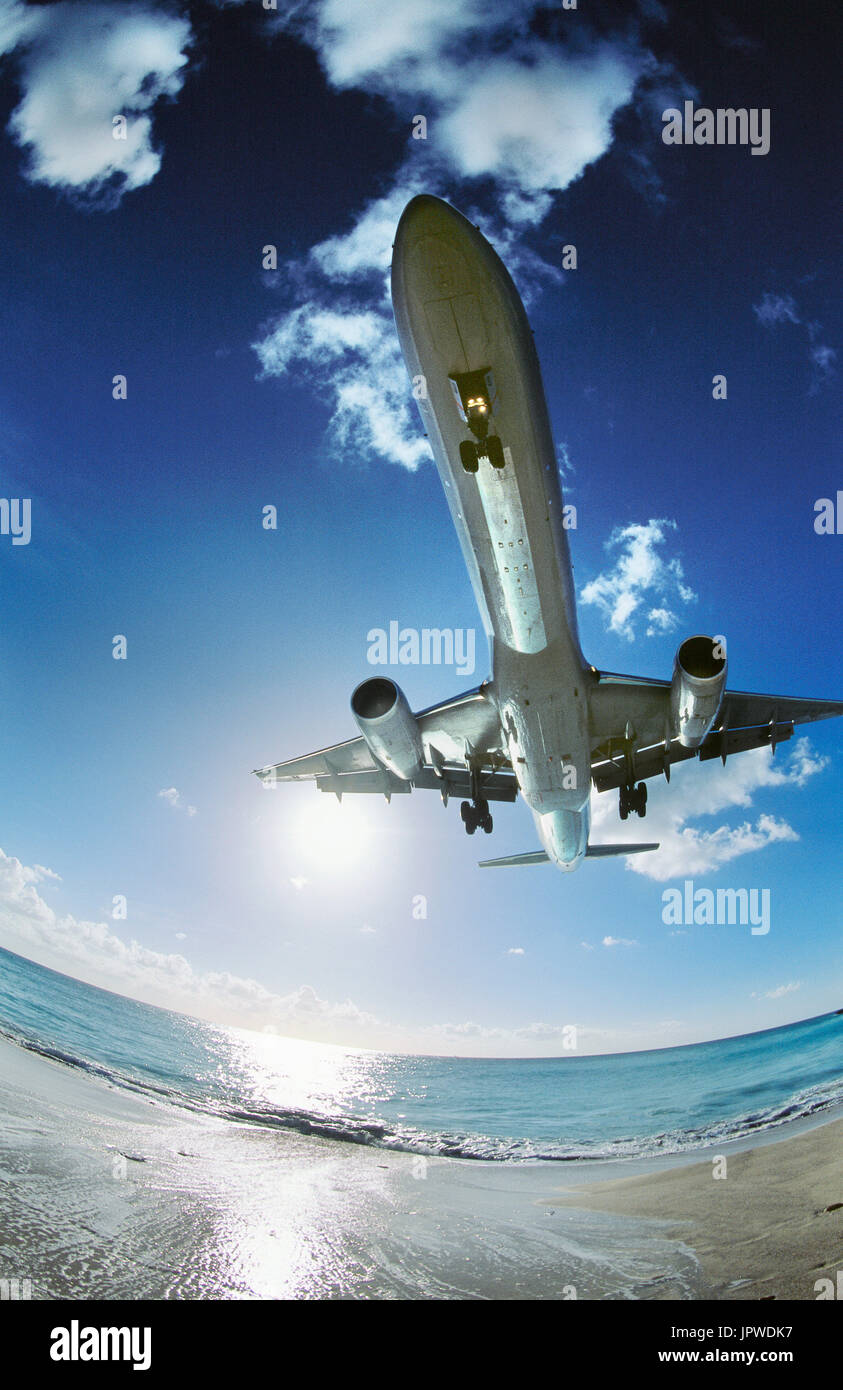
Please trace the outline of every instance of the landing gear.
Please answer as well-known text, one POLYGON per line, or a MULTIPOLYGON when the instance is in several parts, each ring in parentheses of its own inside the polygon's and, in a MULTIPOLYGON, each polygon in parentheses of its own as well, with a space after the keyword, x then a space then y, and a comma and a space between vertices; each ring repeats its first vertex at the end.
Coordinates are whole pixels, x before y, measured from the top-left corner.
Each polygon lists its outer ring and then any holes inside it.
POLYGON ((506 462, 502 442, 498 436, 489 436, 479 443, 472 440, 461 441, 459 446, 460 458, 463 467, 466 472, 477 473, 480 459, 486 458, 495 469, 503 469, 506 462))
POLYGON ((481 794, 481 769, 473 760, 470 764, 470 801, 462 801, 461 806, 461 816, 467 834, 473 835, 479 827, 488 835, 493 831, 493 819, 490 813, 488 802, 481 794))
POLYGON ((474 441, 460 441, 459 449, 461 462, 464 470, 470 473, 477 473, 479 465, 478 448, 474 441))
POLYGON ((488 802, 480 797, 473 805, 467 801, 461 802, 461 817, 464 823, 466 831, 469 835, 473 835, 479 826, 486 834, 491 834, 493 827, 493 819, 489 811, 488 802))
POLYGON ((641 818, 646 817, 647 793, 646 783, 642 781, 636 787, 631 784, 620 788, 619 795, 619 811, 620 819, 626 821, 630 812, 634 812, 641 818))
POLYGON ((494 468, 499 469, 503 469, 505 465, 505 457, 502 442, 498 436, 488 436, 486 442, 486 455, 494 468))
POLYGON ((496 391, 492 369, 482 369, 478 371, 455 375, 449 378, 455 401, 461 417, 475 438, 462 441, 459 447, 461 463, 465 471, 476 474, 480 459, 486 458, 495 469, 502 469, 505 465, 503 446, 499 437, 489 433, 490 420, 495 411, 496 391))
POLYGON ((486 458, 495 469, 503 469, 506 462, 502 442, 498 436, 488 436, 483 442, 476 442, 469 440, 461 441, 459 447, 460 459, 465 472, 477 473, 480 459, 486 458))

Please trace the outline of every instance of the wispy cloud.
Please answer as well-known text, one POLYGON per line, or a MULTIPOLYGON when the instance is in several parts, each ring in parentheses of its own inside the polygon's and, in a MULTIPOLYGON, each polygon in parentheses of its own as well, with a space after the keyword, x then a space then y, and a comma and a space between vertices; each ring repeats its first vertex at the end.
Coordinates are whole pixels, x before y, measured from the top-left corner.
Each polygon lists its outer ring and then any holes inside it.
POLYGON ((602 943, 604 947, 610 948, 618 946, 627 947, 635 947, 639 946, 639 941, 632 939, 619 938, 608 935, 603 938, 602 943))
POLYGON ((15 54, 22 97, 9 122, 10 134, 29 155, 25 175, 32 182, 54 186, 95 207, 115 207, 124 193, 149 183, 160 169, 161 155, 153 143, 152 111, 161 98, 174 98, 182 88, 191 30, 188 20, 146 4, 111 0, 65 0, 45 6, 27 6, 19 0, 2 0, 0 7, 0 53, 15 54), (115 127, 114 118, 125 117, 125 128, 115 127))
POLYGON ((195 806, 185 803, 179 790, 174 787, 170 787, 160 790, 156 795, 165 801, 168 805, 177 810, 185 810, 189 818, 196 815, 197 809, 195 806))
POLYGON ((782 324, 790 324, 804 327, 808 342, 808 357, 811 367, 809 394, 816 394, 836 373, 837 351, 821 340, 822 325, 816 321, 803 319, 795 300, 792 295, 765 292, 758 303, 752 306, 757 319, 766 328, 771 329, 782 324))
POLYGON ((789 295, 782 295, 765 292, 758 304, 752 306, 754 312, 760 323, 767 327, 787 322, 797 324, 801 322, 794 298, 789 295))
MULTIPOLYGON (((827 766, 829 760, 814 753, 807 737, 798 739, 789 753, 780 747, 774 760, 768 748, 750 751, 730 759, 724 769, 719 763, 677 765, 669 788, 657 779, 650 780, 645 839, 660 842, 660 850, 628 858, 627 869, 657 881, 689 875, 702 875, 736 859, 777 842, 799 840, 798 832, 786 821, 764 811, 736 824, 724 822, 708 830, 691 823, 703 817, 719 815, 735 807, 751 808, 758 792, 788 786, 800 788, 827 766)), ((615 796, 592 794, 593 840, 619 843, 629 838, 629 825, 619 822, 615 796)))
POLYGON ((605 547, 615 557, 613 565, 584 586, 579 597, 584 604, 596 606, 603 615, 608 630, 630 641, 634 641, 643 618, 647 637, 669 632, 677 625, 678 617, 671 604, 687 604, 697 597, 685 583, 682 563, 677 557, 665 559, 658 551, 665 544, 668 532, 676 529, 676 522, 664 519, 651 519, 645 524, 633 524, 614 530, 605 547))
POLYGON ((781 985, 760 994, 753 991, 752 998, 763 998, 773 1000, 781 998, 800 989, 802 982, 796 981, 781 985))

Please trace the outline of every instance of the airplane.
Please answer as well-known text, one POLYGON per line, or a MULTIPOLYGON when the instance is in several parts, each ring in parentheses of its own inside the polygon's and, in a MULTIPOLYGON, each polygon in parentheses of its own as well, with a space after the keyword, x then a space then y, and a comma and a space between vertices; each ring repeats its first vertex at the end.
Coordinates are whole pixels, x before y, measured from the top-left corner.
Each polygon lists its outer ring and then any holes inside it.
POLYGON ((478 228, 441 198, 425 194, 411 198, 399 220, 393 248, 391 290, 398 337, 489 641, 492 675, 477 688, 414 714, 398 684, 381 675, 362 681, 350 696, 359 736, 328 748, 254 771, 263 782, 314 780, 318 789, 341 797, 348 793, 407 794, 414 789, 438 789, 444 804, 458 796, 466 833, 493 831, 489 802, 513 802, 519 793, 532 812, 541 849, 480 862, 481 868, 549 863, 570 872, 584 860, 656 850, 655 843, 589 844, 591 788, 618 791, 620 817, 646 816, 647 778, 670 775, 674 765, 690 758, 706 760, 781 743, 792 736, 795 724, 843 715, 843 703, 726 690, 727 654, 719 638, 696 634, 680 643, 670 681, 600 671, 587 662, 581 650, 559 472, 536 349, 524 306, 506 267, 478 228))

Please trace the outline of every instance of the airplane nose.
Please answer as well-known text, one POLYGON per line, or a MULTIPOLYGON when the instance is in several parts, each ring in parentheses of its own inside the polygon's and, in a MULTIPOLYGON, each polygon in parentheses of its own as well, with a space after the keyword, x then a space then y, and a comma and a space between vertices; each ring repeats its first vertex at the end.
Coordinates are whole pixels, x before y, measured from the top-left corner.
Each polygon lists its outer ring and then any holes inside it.
POLYGON ((466 218, 443 199, 430 194, 421 194, 413 197, 407 204, 399 221, 395 239, 397 245, 402 238, 414 239, 425 236, 441 234, 458 226, 470 226, 466 218))

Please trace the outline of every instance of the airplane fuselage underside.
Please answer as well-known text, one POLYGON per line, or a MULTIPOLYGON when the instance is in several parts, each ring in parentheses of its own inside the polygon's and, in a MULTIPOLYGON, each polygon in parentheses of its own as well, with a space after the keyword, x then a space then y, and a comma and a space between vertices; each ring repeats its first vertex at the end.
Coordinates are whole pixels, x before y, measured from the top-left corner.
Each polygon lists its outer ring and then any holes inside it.
POLYGON ((590 757, 588 696, 593 677, 580 649, 570 560, 563 522, 563 498, 538 360, 526 315, 508 272, 488 243, 465 218, 437 199, 419 198, 405 212, 397 233, 393 262, 393 300, 400 341, 411 374, 421 387, 416 394, 491 647, 493 676, 486 693, 498 706, 504 747, 548 858, 562 868, 574 868, 585 853, 589 829, 590 757), (490 372, 493 387, 466 398, 489 417, 480 431, 460 408, 459 387, 468 379, 469 389, 490 372), (500 440, 497 460, 481 435, 500 440), (461 445, 471 464, 461 460, 461 445))

